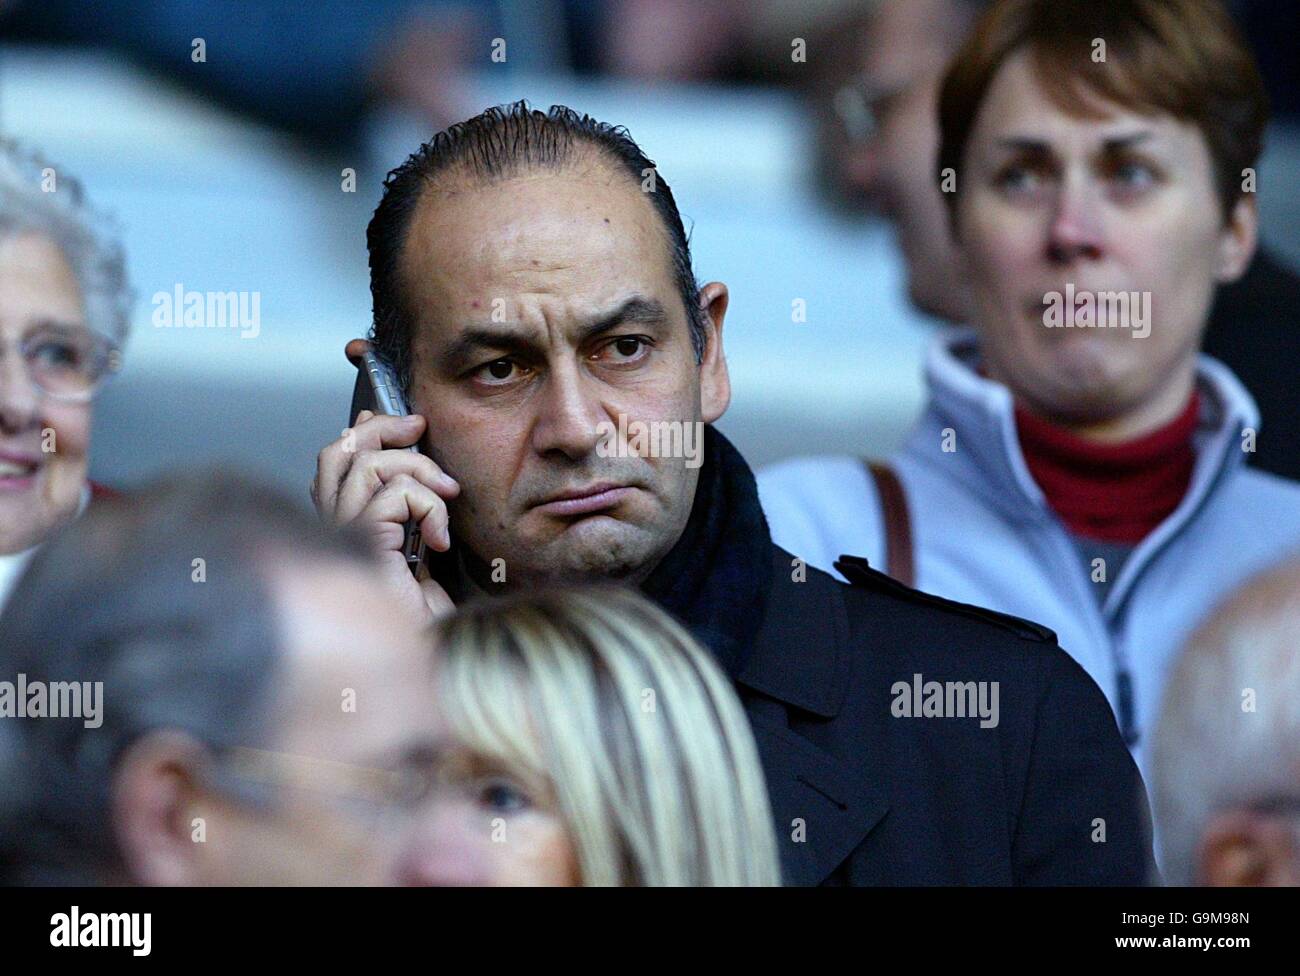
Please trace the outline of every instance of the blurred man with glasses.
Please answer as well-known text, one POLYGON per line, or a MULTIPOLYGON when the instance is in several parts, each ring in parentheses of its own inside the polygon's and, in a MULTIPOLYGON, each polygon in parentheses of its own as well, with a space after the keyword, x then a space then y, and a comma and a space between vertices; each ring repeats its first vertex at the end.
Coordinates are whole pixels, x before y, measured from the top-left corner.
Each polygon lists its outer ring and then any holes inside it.
POLYGON ((85 204, 79 184, 60 169, 8 141, 0 139, 0 606, 32 551, 57 528, 75 517, 98 490, 87 479, 93 399, 107 376, 118 367, 127 328, 130 301, 122 249, 104 218, 85 204))
POLYGON ((218 472, 204 472, 124 498, 107 499, 51 539, 32 559, 0 621, 0 884, 347 885, 425 884, 435 854, 424 801, 431 795, 435 712, 432 643, 389 597, 362 542, 332 532, 267 487, 218 472), (73 682, 102 689, 94 720, 54 707, 56 686, 73 682), (48 689, 40 707, 32 688, 48 689))
POLYGON ((918 309, 942 321, 961 322, 968 317, 967 299, 950 234, 944 202, 935 185, 933 164, 940 144, 936 102, 946 64, 968 34, 985 3, 980 0, 880 0, 866 16, 855 61, 857 69, 836 92, 830 103, 836 131, 824 134, 834 158, 833 180, 846 192, 863 200, 893 225, 905 263, 909 298, 918 309))

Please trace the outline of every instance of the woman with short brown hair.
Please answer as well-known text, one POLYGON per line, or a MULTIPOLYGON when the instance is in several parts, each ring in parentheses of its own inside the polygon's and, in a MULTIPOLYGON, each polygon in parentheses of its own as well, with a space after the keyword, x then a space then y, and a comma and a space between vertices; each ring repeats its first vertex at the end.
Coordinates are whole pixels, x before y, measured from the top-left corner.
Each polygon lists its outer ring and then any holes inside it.
POLYGON ((862 554, 924 590, 1044 622, 1105 691, 1141 766, 1169 660, 1209 607, 1246 577, 1300 549, 1300 486, 1244 467, 1260 433, 1256 406, 1229 369, 1199 352, 1215 290, 1242 275, 1255 250, 1257 223, 1253 176, 1267 115, 1264 91, 1252 58, 1223 7, 1214 0, 1003 0, 991 5, 948 69, 940 94, 942 140, 937 174, 973 307, 974 330, 939 335, 928 356, 929 404, 914 433, 888 466, 869 473, 855 458, 788 462, 763 474, 760 490, 776 541, 820 566, 844 552, 862 554))

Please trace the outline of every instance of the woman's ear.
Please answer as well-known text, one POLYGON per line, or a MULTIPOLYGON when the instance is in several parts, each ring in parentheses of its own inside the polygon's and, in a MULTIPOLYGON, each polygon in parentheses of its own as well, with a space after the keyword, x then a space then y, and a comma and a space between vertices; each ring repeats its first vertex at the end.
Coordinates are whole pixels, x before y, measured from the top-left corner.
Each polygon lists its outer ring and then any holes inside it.
POLYGON ((731 394, 729 376, 722 343, 722 331, 729 300, 729 293, 726 285, 719 282, 710 282, 700 289, 698 299, 705 326, 705 342, 700 365, 701 375, 701 404, 702 418, 705 423, 713 423, 725 413, 730 401, 731 394))
POLYGON ((1219 260, 1216 276, 1217 281, 1222 284, 1238 280, 1247 270, 1255 253, 1258 240, 1258 210, 1255 195, 1251 193, 1242 195, 1233 206, 1230 216, 1221 233, 1219 245, 1219 260))

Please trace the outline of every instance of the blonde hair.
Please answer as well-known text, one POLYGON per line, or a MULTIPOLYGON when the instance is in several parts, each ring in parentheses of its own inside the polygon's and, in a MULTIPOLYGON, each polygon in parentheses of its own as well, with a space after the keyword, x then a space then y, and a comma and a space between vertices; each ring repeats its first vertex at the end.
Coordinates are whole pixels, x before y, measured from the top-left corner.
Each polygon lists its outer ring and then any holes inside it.
POLYGON ((542 592, 468 604, 439 624, 442 707, 452 731, 465 746, 549 782, 573 845, 583 884, 594 886, 768 886, 780 883, 774 826, 755 743, 744 713, 727 677, 686 631, 662 611, 637 594, 613 588, 542 592))

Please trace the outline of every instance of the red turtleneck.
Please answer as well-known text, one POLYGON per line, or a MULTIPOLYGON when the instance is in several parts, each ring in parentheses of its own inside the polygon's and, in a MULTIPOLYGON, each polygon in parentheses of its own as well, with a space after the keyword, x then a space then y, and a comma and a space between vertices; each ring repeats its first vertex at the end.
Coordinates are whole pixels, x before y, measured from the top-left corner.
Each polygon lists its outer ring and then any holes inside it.
POLYGON ((1192 439, 1199 413, 1199 394, 1194 391, 1185 409, 1175 420, 1155 431, 1127 442, 1103 444, 1088 441, 1017 406, 1015 416, 1019 439, 1028 468, 1052 508, 1074 535, 1115 543, 1137 544, 1178 506, 1190 483, 1195 461, 1192 439))

